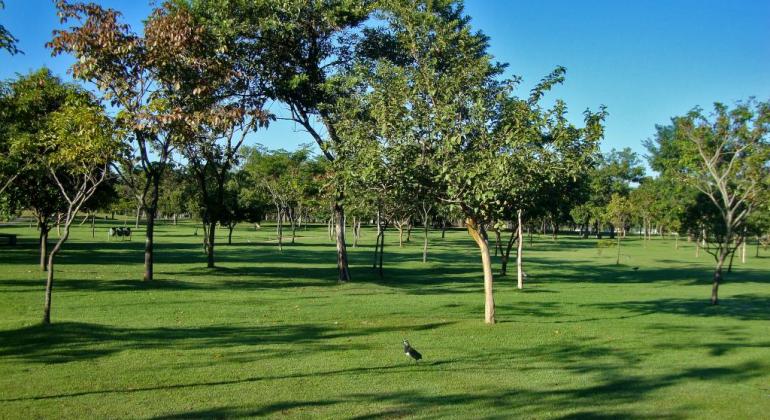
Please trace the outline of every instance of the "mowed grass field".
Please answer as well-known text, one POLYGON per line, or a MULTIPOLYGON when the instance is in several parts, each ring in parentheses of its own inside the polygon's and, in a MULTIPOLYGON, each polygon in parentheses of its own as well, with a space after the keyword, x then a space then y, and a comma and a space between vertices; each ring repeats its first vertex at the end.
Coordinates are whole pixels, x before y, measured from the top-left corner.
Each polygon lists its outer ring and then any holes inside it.
POLYGON ((136 232, 132 242, 106 241, 105 225, 98 225, 95 240, 86 226, 77 228, 58 260, 51 327, 40 326, 45 276, 38 270, 34 228, 0 227, 21 236, 18 247, 0 246, 0 418, 172 418, 273 416, 343 418, 411 417, 428 418, 770 418, 770 251, 762 251, 757 259, 751 246, 745 265, 737 258, 720 291, 721 306, 708 306, 712 260, 706 253, 695 259, 693 244, 657 238, 644 245, 636 236, 624 241, 622 264, 615 266, 615 248, 599 250, 595 239, 535 237, 525 248, 526 289, 517 291, 514 276, 496 277, 497 326, 483 324, 483 289, 478 251, 465 231, 451 231, 444 240, 432 231, 429 263, 422 264, 419 231, 404 248, 398 248, 396 231, 388 231, 383 280, 371 270, 374 231, 365 229, 358 247, 349 249, 354 281, 336 284, 335 249, 322 226, 300 231, 296 243, 278 252, 271 227, 256 231, 245 224, 235 231, 233 245, 225 245, 225 232, 221 230, 216 269, 206 269, 202 247, 192 225, 158 226, 155 282, 142 283, 143 232, 136 232), (406 337, 425 357, 416 364, 403 355, 401 341, 406 337))

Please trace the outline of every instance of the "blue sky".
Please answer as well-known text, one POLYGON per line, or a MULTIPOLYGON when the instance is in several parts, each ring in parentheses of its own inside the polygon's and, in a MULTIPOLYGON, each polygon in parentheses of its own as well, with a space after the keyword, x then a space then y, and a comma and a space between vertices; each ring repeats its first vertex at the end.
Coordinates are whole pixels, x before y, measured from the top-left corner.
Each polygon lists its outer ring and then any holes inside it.
MULTIPOLYGON (((566 101, 575 120, 579 120, 584 109, 606 105, 610 114, 603 149, 630 147, 643 154, 641 141, 654 135, 654 124, 666 123, 670 117, 683 114, 696 105, 708 107, 715 101, 730 103, 752 96, 762 100, 770 100, 770 1, 658 0, 633 1, 611 0, 574 1, 566 0, 534 1, 466 0, 466 11, 472 18, 473 26, 491 36, 491 51, 498 60, 510 64, 509 73, 524 77, 522 94, 559 64, 568 68, 566 83, 553 91, 549 98, 561 98, 566 101)), ((62 76, 71 60, 67 57, 52 58, 43 46, 58 23, 52 0, 6 0, 6 10, 0 10, 0 21, 20 40, 19 46, 26 54, 12 57, 0 51, 0 78, 6 79, 46 65, 62 76)), ((276 122, 269 130, 258 134, 254 140, 273 148, 292 148, 312 140, 288 122, 276 122)), ((137 26, 150 10, 145 0, 112 0, 99 2, 122 11, 128 23, 137 26)))

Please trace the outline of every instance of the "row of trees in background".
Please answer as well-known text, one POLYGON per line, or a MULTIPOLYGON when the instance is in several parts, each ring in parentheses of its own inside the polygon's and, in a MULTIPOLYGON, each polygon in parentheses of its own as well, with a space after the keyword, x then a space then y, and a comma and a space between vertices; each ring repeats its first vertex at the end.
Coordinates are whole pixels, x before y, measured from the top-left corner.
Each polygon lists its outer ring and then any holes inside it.
POLYGON ((70 70, 76 79, 93 84, 98 97, 43 70, 2 84, 0 117, 1 199, 7 213, 32 210, 40 230, 41 267, 49 271, 49 303, 54 259, 78 210, 130 213, 145 223, 144 280, 153 280, 154 230, 157 217, 186 215, 200 220, 208 267, 215 267, 216 228, 234 229, 238 223, 258 223, 268 217, 276 221, 277 247, 283 249, 287 228, 293 244, 296 230, 302 223, 325 221, 336 244, 339 282, 352 279, 347 260, 346 225, 351 230, 355 247, 362 222, 376 225, 373 265, 382 276, 386 231, 396 228, 401 245, 414 226, 422 226, 422 261, 429 259, 429 228, 463 223, 479 250, 485 290, 485 322, 495 323, 492 254, 501 255, 503 276, 515 244, 518 287, 523 288, 523 231, 550 230, 554 240, 565 225, 584 236, 617 238, 619 264, 621 239, 636 226, 648 240, 654 233, 682 234, 716 256, 712 302, 717 303, 723 265, 748 238, 768 235, 768 104, 752 100, 730 108, 717 104, 711 116, 698 109, 661 127, 646 144, 650 166, 659 175, 647 178, 639 156, 629 149, 599 153, 606 110, 584 111, 581 125, 569 120, 567 104, 557 99, 545 105, 542 97, 564 81, 566 69, 558 67, 527 92, 519 93, 521 79, 504 77, 505 66, 490 57, 488 37, 472 29, 459 1, 338 1, 232 2, 221 0, 166 1, 153 10, 140 34, 121 22, 119 12, 96 5, 61 1, 57 3, 62 22, 73 26, 55 32, 49 45, 55 54, 70 54, 77 59, 70 70), (278 118, 288 119, 304 129, 320 151, 316 157, 309 145, 295 151, 267 150, 246 140, 278 118), (47 249, 47 233, 57 221, 66 231, 51 253, 47 249), (285 104, 286 112, 278 116, 267 110, 270 102, 285 104), (99 100, 115 110, 108 117, 99 100))

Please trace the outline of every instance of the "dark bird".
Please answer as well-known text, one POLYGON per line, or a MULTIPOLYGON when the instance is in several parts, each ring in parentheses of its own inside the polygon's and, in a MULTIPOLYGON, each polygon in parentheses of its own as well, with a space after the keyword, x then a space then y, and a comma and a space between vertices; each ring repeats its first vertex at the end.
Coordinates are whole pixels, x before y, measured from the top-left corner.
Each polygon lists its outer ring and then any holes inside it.
POLYGON ((420 353, 415 349, 410 346, 409 342, 405 339, 403 341, 404 351, 405 355, 406 355, 410 357, 416 361, 418 361, 423 358, 422 357, 421 353, 420 353))
POLYGON ((631 268, 635 271, 639 269, 638 265, 637 267, 636 267, 631 268))

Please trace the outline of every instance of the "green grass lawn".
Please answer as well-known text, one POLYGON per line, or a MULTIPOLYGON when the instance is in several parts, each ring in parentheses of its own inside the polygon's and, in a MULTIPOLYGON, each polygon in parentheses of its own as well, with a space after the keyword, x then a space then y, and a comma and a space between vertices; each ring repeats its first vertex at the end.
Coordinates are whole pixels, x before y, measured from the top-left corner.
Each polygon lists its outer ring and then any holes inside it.
POLYGON ((34 228, 1 228, 21 235, 18 247, 0 246, 0 418, 169 418, 273 416, 345 418, 355 417, 592 418, 768 418, 770 414, 770 251, 755 259, 752 247, 746 264, 737 261, 720 290, 721 306, 708 306, 712 258, 706 253, 695 259, 693 244, 654 239, 645 246, 636 237, 624 241, 622 264, 615 266, 615 249, 598 250, 595 240, 537 238, 525 247, 526 290, 517 291, 514 276, 496 278, 497 326, 483 324, 483 289, 478 251, 466 232, 432 233, 429 264, 421 263, 421 242, 418 237, 399 250, 395 232, 389 232, 383 280, 370 270, 374 233, 367 229, 357 249, 350 248, 353 282, 337 285, 334 247, 321 227, 301 232, 296 244, 277 252, 272 229, 257 231, 244 226, 234 233, 234 244, 217 246, 218 269, 206 269, 202 246, 191 225, 158 227, 155 282, 142 283, 143 240, 139 232, 131 242, 107 241, 101 225, 94 240, 86 227, 77 229, 58 260, 51 326, 41 327, 44 274, 38 270, 34 228), (426 357, 418 365, 406 358, 400 345, 405 337, 426 357))

